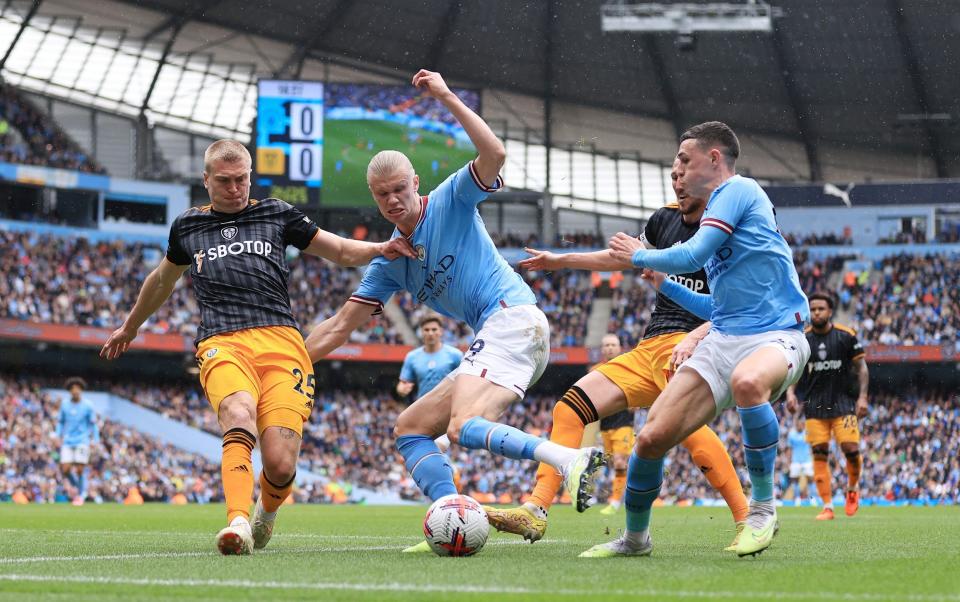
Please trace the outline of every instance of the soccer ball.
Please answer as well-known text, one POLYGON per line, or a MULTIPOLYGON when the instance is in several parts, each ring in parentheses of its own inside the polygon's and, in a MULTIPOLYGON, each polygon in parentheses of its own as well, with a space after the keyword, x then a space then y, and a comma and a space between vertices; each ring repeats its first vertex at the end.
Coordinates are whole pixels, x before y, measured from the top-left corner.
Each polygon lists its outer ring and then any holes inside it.
POLYGON ((424 535, 432 550, 440 556, 471 556, 483 548, 489 533, 489 526, 487 514, 479 503, 470 497, 453 493, 436 500, 427 511, 423 525, 424 535))

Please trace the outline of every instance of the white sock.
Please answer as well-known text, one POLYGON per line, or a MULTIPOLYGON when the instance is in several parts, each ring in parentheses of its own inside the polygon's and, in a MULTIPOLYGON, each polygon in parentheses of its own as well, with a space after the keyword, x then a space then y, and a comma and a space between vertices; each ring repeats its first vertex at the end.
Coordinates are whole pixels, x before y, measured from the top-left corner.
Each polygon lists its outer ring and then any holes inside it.
POLYGON ((543 508, 538 505, 534 504, 530 502, 527 502, 522 505, 536 517, 542 519, 546 519, 549 513, 543 508))
POLYGON ((570 463, 579 453, 580 449, 573 449, 559 445, 549 441, 543 441, 534 450, 534 457, 537 461, 544 462, 558 469, 570 463))
POLYGON ((641 531, 634 531, 626 530, 624 533, 624 539, 631 547, 638 548, 644 544, 649 537, 649 529, 644 529, 641 531))
POLYGON ((441 453, 445 453, 451 446, 451 442, 448 436, 445 434, 434 440, 439 449, 440 449, 441 453))
POLYGON ((613 500, 608 504, 612 507, 616 509, 619 509, 621 505, 621 500, 613 500))

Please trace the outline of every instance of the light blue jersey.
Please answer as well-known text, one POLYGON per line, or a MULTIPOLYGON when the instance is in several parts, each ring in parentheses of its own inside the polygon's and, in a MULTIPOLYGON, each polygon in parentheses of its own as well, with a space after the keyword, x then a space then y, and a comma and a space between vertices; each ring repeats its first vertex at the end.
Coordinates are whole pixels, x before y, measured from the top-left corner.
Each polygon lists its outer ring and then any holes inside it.
MULTIPOLYGON (((379 256, 370 263, 357 290, 351 297, 352 301, 377 306, 377 314, 395 291, 408 290, 417 302, 424 304, 441 314, 467 323, 475 332, 479 332, 487 318, 502 308, 519 305, 535 305, 536 299, 531 289, 498 252, 485 228, 476 205, 503 185, 499 177, 494 188, 485 186, 476 175, 472 161, 450 176, 424 199, 420 219, 409 239, 419 259, 401 258, 391 261, 379 256)), ((396 228, 392 238, 403 236, 396 228)))
POLYGON ((401 369, 400 380, 414 383, 418 386, 417 395, 421 397, 433 389, 451 372, 460 365, 463 355, 457 348, 448 345, 442 345, 440 349, 432 353, 426 351, 425 347, 420 347, 409 352, 406 356, 401 369))
POLYGON ((772 203, 756 181, 736 175, 719 186, 711 195, 697 233, 685 243, 665 250, 638 250, 633 257, 634 265, 672 274, 686 274, 703 267, 706 273, 711 295, 698 294, 670 280, 664 282, 661 292, 700 317, 711 320, 716 331, 737 336, 802 327, 809 317, 808 301, 801 288, 790 249, 777 227, 772 203))
POLYGON ((811 446, 806 440, 803 433, 792 428, 788 434, 788 444, 792 451, 791 461, 794 463, 806 464, 812 462, 811 446))
POLYGON ((82 445, 88 445, 99 441, 99 433, 95 410, 90 403, 82 399, 76 403, 68 399, 61 403, 56 429, 56 435, 62 439, 62 444, 71 447, 82 445))

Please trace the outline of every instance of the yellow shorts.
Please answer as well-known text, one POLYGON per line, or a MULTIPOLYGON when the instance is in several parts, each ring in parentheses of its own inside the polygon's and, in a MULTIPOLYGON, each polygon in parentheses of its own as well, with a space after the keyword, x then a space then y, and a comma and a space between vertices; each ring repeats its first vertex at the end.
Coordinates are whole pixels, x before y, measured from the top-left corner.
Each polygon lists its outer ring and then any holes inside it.
POLYGON ((603 364, 596 369, 617 385, 623 391, 629 408, 649 408, 662 391, 673 372, 671 357, 673 349, 687 334, 683 332, 665 334, 641 341, 635 348, 603 364))
POLYGON ((632 426, 625 426, 617 428, 601 431, 604 452, 607 454, 615 454, 628 455, 632 452, 634 441, 634 434, 632 426))
POLYGON ((260 434, 269 426, 279 426, 291 429, 301 435, 303 424, 308 419, 313 406, 316 382, 313 368, 300 333, 294 328, 282 326, 269 326, 219 334, 206 339, 199 344, 196 357, 200 366, 200 382, 214 411, 218 413, 221 400, 237 391, 248 391, 257 403, 257 427, 260 434))
POLYGON ((823 419, 811 418, 806 420, 806 441, 813 446, 828 444, 832 435, 838 443, 854 443, 859 444, 860 439, 857 416, 852 414, 839 417, 823 419))

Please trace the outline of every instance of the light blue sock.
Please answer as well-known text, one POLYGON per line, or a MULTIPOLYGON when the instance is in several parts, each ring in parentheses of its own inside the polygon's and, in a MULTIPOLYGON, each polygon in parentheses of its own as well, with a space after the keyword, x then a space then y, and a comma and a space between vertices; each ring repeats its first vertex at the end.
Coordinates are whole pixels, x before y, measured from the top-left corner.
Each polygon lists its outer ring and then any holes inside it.
POLYGON ((434 501, 444 496, 458 493, 453 480, 453 471, 448 459, 445 455, 441 453, 433 438, 423 435, 404 435, 397 438, 396 445, 398 450, 404 458, 406 468, 414 479, 417 485, 426 496, 434 501))
POLYGON ((650 522, 652 505, 659 495, 663 479, 664 458, 652 460, 641 458, 635 453, 631 453, 628 464, 627 483, 624 495, 624 506, 626 510, 626 526, 628 531, 639 532, 648 529, 650 522))
POLYGON ((79 481, 79 485, 80 497, 85 499, 87 494, 87 490, 88 468, 84 467, 80 472, 79 481))
POLYGON ((756 501, 768 501, 773 499, 774 483, 774 471, 779 435, 779 423, 776 415, 769 402, 749 408, 737 408, 741 421, 745 460, 749 472, 752 488, 751 498, 756 501))
POLYGON ((461 429, 459 437, 459 445, 471 449, 486 449, 495 454, 514 459, 534 460, 534 451, 544 440, 509 426, 489 421, 481 417, 474 417, 464 423, 461 429))

